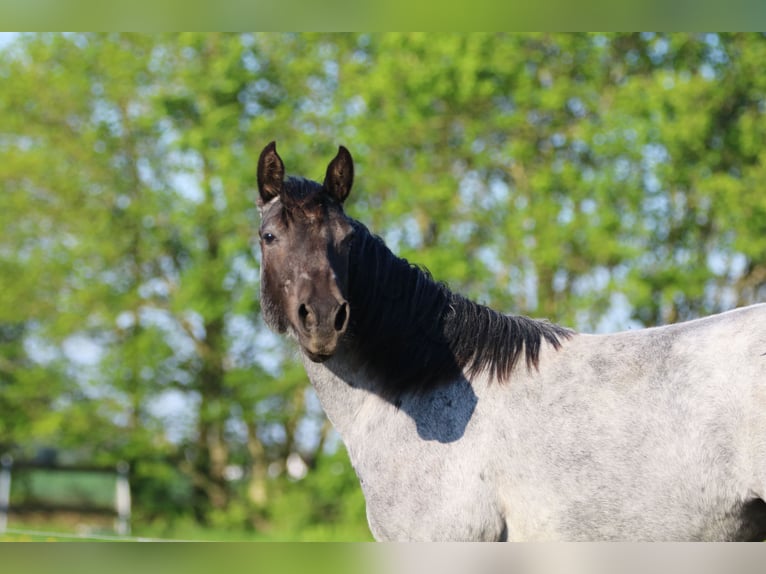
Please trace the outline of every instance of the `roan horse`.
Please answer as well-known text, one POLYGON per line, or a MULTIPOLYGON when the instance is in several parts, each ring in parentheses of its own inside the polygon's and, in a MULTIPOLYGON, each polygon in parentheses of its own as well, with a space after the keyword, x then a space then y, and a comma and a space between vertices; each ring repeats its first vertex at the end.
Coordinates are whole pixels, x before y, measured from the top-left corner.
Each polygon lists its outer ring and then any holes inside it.
POLYGON ((370 529, 378 540, 764 540, 766 531, 766 305, 753 306, 681 324, 608 335, 579 334, 544 321, 504 315, 463 298, 390 251, 379 238, 344 213, 342 206, 352 187, 354 162, 343 146, 329 165, 323 183, 287 177, 273 141, 261 153, 258 164, 262 309, 269 327, 297 339, 309 378, 327 414, 344 441, 364 492, 370 529))

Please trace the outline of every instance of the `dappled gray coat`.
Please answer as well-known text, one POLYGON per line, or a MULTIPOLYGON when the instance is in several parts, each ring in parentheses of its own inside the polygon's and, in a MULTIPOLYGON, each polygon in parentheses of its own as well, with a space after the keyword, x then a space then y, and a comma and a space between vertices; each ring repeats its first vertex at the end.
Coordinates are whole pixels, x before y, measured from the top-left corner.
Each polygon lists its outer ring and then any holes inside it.
POLYGON ((754 306, 678 325, 610 335, 582 335, 546 322, 502 314, 464 299, 394 254, 360 223, 347 217, 341 208, 353 181, 353 161, 344 147, 330 164, 323 184, 284 176, 284 167, 273 143, 264 149, 258 163, 263 312, 268 325, 298 341, 306 370, 326 412, 345 443, 366 497, 370 528, 378 540, 757 540, 766 537, 766 505, 763 501, 766 460, 766 305, 754 306))

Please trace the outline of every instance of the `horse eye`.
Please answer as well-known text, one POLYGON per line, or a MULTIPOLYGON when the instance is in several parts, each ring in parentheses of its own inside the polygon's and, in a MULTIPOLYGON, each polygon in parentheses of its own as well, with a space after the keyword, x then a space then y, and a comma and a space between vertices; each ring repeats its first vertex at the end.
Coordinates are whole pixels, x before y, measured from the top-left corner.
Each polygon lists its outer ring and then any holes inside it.
POLYGON ((262 238, 263 242, 267 244, 271 244, 276 240, 276 236, 272 233, 263 233, 262 238))

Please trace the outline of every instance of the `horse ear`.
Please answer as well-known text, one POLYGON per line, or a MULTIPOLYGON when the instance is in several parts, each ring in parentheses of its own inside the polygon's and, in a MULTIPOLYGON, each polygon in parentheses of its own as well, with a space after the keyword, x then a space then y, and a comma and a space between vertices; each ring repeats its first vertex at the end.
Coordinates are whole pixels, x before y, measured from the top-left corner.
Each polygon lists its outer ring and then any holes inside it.
POLYGON ((268 203, 281 192, 284 178, 284 165, 276 150, 276 142, 272 141, 264 148, 259 157, 257 169, 257 180, 260 198, 260 205, 268 203))
POLYGON ((354 170, 353 165, 353 160, 350 153, 344 146, 340 146, 336 157, 332 160, 328 166, 323 186, 326 191, 340 203, 344 202, 348 195, 352 187, 354 170))

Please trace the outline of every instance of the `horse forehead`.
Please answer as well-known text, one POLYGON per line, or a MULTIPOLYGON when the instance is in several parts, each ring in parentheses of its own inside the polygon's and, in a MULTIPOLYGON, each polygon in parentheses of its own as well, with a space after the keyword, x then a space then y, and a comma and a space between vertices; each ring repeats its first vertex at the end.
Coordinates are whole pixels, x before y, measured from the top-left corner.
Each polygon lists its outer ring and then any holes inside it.
POLYGON ((261 216, 261 225, 264 226, 277 222, 281 222, 290 227, 300 230, 317 226, 323 220, 321 206, 309 204, 305 202, 287 203, 283 202, 280 198, 276 198, 263 208, 261 216))
POLYGON ((340 207, 328 202, 317 196, 308 196, 296 200, 284 202, 280 199, 276 199, 266 206, 262 213, 261 226, 266 227, 275 223, 287 230, 295 247, 308 250, 315 246, 319 248, 326 246, 327 241, 337 240, 351 230, 351 225, 340 207))
POLYGON ((291 219, 296 230, 300 234, 311 243, 323 240, 327 235, 329 228, 328 224, 332 219, 330 214, 324 206, 318 203, 314 203, 294 208, 290 210, 291 219))
POLYGON ((341 209, 337 206, 320 201, 313 201, 290 210, 292 222, 308 238, 315 241, 335 238, 347 232, 351 227, 341 209))
POLYGON ((265 204, 261 210, 260 216, 261 222, 261 227, 265 226, 271 223, 275 220, 281 219, 283 211, 283 207, 280 198, 274 198, 269 203, 265 204))

